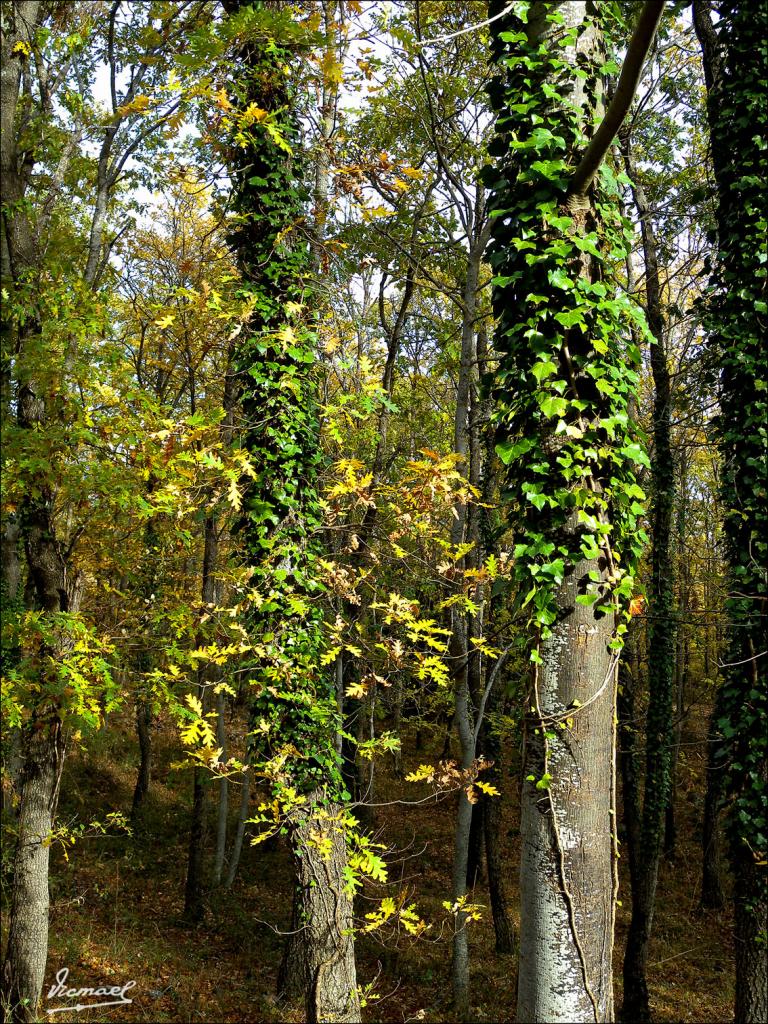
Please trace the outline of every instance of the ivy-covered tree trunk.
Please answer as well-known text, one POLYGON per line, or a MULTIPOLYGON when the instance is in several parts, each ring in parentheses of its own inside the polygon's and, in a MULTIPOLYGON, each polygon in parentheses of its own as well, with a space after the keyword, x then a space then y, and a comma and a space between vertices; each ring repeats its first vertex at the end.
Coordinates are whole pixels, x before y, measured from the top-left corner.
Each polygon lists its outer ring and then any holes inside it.
POLYGON ((306 971, 305 1011, 307 1021, 357 1022, 361 1019, 355 969, 346 841, 347 815, 339 801, 342 785, 336 741, 338 714, 334 677, 321 668, 322 638, 316 563, 321 522, 316 473, 321 456, 319 450, 315 338, 310 329, 312 253, 304 226, 308 197, 303 183, 293 80, 286 72, 296 64, 290 48, 300 45, 300 32, 284 4, 224 2, 239 41, 239 68, 233 83, 236 103, 229 161, 233 179, 233 209, 238 221, 231 234, 245 290, 255 310, 234 355, 242 403, 243 441, 257 473, 244 495, 240 535, 245 560, 253 569, 250 585, 258 597, 252 623, 253 642, 259 652, 253 675, 253 715, 266 726, 261 769, 270 779, 294 853, 299 897, 298 913, 306 971))
MULTIPOLYGON (((514 552, 521 604, 530 610, 531 685, 527 699, 522 809, 521 922, 517 1017, 520 1022, 599 1022, 613 1020, 612 953, 616 883, 615 751, 614 728, 617 657, 626 625, 619 613, 633 589, 632 570, 643 538, 638 526, 644 495, 635 478, 635 464, 648 461, 629 422, 628 404, 637 381, 638 354, 627 329, 634 310, 608 279, 613 266, 626 258, 626 230, 619 216, 614 174, 600 165, 630 103, 663 4, 642 7, 616 93, 597 131, 592 124, 603 115, 604 5, 573 1, 520 4, 492 25, 492 49, 497 71, 489 93, 498 118, 492 151, 497 163, 487 178, 493 189, 494 310, 500 319, 494 343, 500 360, 494 383, 499 458, 506 466, 506 492, 517 541, 514 552)), ((507 6, 493 0, 492 16, 507 6)))
POLYGON ((632 914, 624 959, 622 1019, 642 1023, 651 1020, 646 974, 660 860, 670 791, 673 745, 673 715, 676 641, 675 570, 672 543, 676 483, 674 459, 671 444, 671 379, 667 361, 665 324, 661 304, 661 287, 656 239, 650 206, 632 152, 630 136, 622 135, 622 150, 640 223, 645 269, 645 305, 648 324, 654 340, 649 353, 654 385, 652 485, 652 532, 651 581, 648 604, 650 658, 648 676, 648 703, 645 733, 646 762, 639 850, 635 853, 636 870, 632 879, 632 914))
POLYGON ((768 61, 768 8, 725 0, 715 3, 696 0, 693 19, 703 50, 713 165, 717 188, 718 251, 705 317, 710 349, 719 368, 717 432, 722 461, 722 499, 729 588, 726 609, 730 625, 728 650, 719 702, 717 759, 726 800, 730 853, 735 882, 736 993, 735 1017, 738 1024, 768 1020, 768 958, 764 955, 768 921, 768 825, 765 794, 768 789, 768 742, 765 725, 768 715, 768 485, 765 468, 768 451, 768 351, 764 343, 768 330, 767 245, 765 194, 766 137, 764 108, 768 61))

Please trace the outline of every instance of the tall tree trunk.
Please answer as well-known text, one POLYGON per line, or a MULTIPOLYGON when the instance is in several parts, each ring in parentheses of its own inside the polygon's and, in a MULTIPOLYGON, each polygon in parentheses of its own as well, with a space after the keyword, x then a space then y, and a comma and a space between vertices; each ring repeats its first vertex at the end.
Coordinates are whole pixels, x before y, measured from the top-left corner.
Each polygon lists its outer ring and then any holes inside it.
MULTIPOLYGON (((136 696, 135 715, 140 756, 132 802, 131 816, 135 827, 138 823, 142 808, 150 789, 152 762, 152 731, 153 717, 152 706, 146 680, 152 668, 154 645, 152 637, 151 616, 151 607, 156 597, 161 566, 158 529, 155 521, 151 518, 147 521, 144 531, 144 561, 141 567, 141 581, 140 594, 148 610, 142 618, 143 632, 137 663, 138 683, 136 696)), ((147 483, 146 493, 149 497, 157 487, 157 478, 152 474, 147 483)))
POLYGON ((614 809, 611 781, 613 773, 613 662, 607 648, 614 628, 609 616, 596 620, 591 609, 575 604, 578 580, 597 567, 594 561, 579 562, 557 591, 558 604, 565 614, 539 649, 542 663, 534 678, 535 715, 526 734, 521 803, 521 830, 522 840, 520 966, 518 986, 518 1019, 522 1022, 610 1021, 613 1015, 611 961, 614 896, 612 821, 614 809), (543 740, 547 721, 559 720, 567 708, 590 702, 590 715, 576 715, 566 739, 543 740))
POLYGON ((288 936, 284 946, 277 981, 277 993, 279 997, 292 1002, 307 997, 312 981, 308 937, 306 933, 306 922, 303 917, 305 911, 302 890, 296 885, 292 897, 290 927, 288 936))
POLYGON ((651 578, 648 607, 648 642, 653 653, 649 665, 648 682, 649 694, 646 721, 646 764, 638 870, 632 892, 632 914, 624 961, 623 1018, 628 1021, 645 1022, 650 1020, 646 972, 666 814, 671 786, 673 736, 672 732, 676 640, 675 577, 672 545, 676 479, 671 442, 671 381, 667 360, 664 316, 661 307, 661 289, 657 247, 651 212, 632 153, 630 135, 622 134, 622 147, 625 165, 632 182, 632 193, 640 222, 645 266, 645 303, 648 325, 655 339, 650 355, 654 386, 652 479, 653 483, 651 578))
MULTIPOLYGON (((242 110, 252 105, 270 111, 270 134, 256 129, 242 145, 231 144, 232 206, 239 216, 230 236, 244 284, 258 301, 250 330, 239 338, 235 363, 239 374, 244 424, 243 443, 257 471, 244 496, 241 541, 246 562, 253 569, 252 586, 269 588, 267 607, 252 610, 251 629, 269 652, 254 668, 254 711, 276 723, 275 739, 289 751, 273 783, 292 847, 300 897, 299 919, 306 922, 304 946, 310 973, 305 999, 307 1021, 360 1021, 360 1009, 355 972, 351 901, 347 893, 346 817, 338 803, 342 791, 336 744, 336 679, 321 668, 322 614, 317 601, 321 588, 317 575, 321 513, 317 482, 320 454, 315 339, 301 312, 311 298, 313 257, 298 226, 306 217, 302 193, 302 152, 296 92, 298 78, 284 73, 296 59, 290 44, 263 46, 257 32, 238 45, 235 91, 242 110), (277 694, 262 662, 270 661, 285 681, 283 694, 277 694), (328 851, 314 842, 313 832, 328 837, 328 851), (283 332, 290 331, 294 344, 283 343, 283 332), (268 194, 258 182, 266 178, 270 183, 268 194), (275 132, 287 141, 279 146, 275 132)), ((248 5, 237 0, 223 0, 226 14, 236 14, 248 5)), ((253 15, 270 14, 271 4, 253 4, 253 15)))
POLYGON ((718 701, 718 740, 715 754, 726 804, 730 854, 735 881, 736 996, 735 1013, 737 1024, 751 1024, 768 1019, 768 974, 765 952, 768 908, 768 843, 765 826, 765 795, 768 790, 768 674, 765 669, 768 646, 768 504, 765 477, 768 359, 764 338, 768 332, 768 283, 765 272, 766 229, 764 177, 766 141, 756 126, 764 124, 764 90, 768 72, 768 10, 764 5, 748 6, 734 0, 694 0, 694 25, 702 45, 713 168, 717 187, 718 252, 704 319, 710 349, 719 369, 717 434, 722 463, 721 490, 724 547, 728 568, 727 615, 730 641, 718 701))
POLYGON ((680 620, 678 624, 675 657, 675 687, 677 708, 671 757, 671 773, 670 792, 667 807, 663 848, 665 859, 674 860, 676 854, 677 834, 676 809, 679 758, 685 714, 685 703, 689 672, 689 629, 687 621, 690 617, 690 569, 687 553, 688 531, 688 463, 686 451, 681 451, 678 456, 679 484, 677 488, 676 545, 676 563, 675 574, 679 584, 678 614, 680 620))
POLYGON ((492 49, 497 71, 488 91, 498 119, 492 151, 501 156, 494 169, 494 241, 489 259, 496 275, 493 303, 500 320, 495 340, 499 358, 495 389, 499 454, 507 467, 506 482, 516 528, 516 578, 529 613, 532 674, 527 706, 521 816, 521 920, 517 1018, 521 1022, 601 1022, 613 1019, 612 955, 616 883, 614 698, 620 625, 612 613, 629 594, 616 594, 617 572, 629 572, 638 555, 637 518, 605 499, 618 486, 628 495, 639 490, 626 451, 640 452, 627 412, 637 377, 630 364, 638 359, 613 312, 588 297, 606 291, 607 261, 625 257, 625 249, 605 225, 618 198, 608 199, 595 175, 629 107, 663 4, 643 4, 627 50, 619 82, 607 110, 603 108, 603 6, 584 2, 534 2, 522 18, 500 0, 492 0, 492 49), (611 438, 601 432, 606 419, 623 425, 611 438))
MULTIPOLYGON (((469 707, 468 673, 466 663, 466 651, 467 647, 464 617, 463 613, 454 615, 452 649, 460 650, 464 664, 456 684, 456 720, 461 748, 461 768, 469 769, 475 758, 475 745, 469 707)), ((452 981, 454 1010, 459 1020, 466 1021, 469 1017, 470 983, 468 928, 469 920, 466 914, 459 910, 455 914, 455 926, 452 955, 452 981)), ((472 816, 472 806, 463 787, 458 793, 458 806, 454 838, 452 877, 452 897, 454 902, 462 900, 467 894, 467 875, 468 853, 472 816)))
POLYGON ((768 902, 765 895, 765 882, 758 875, 766 866, 757 864, 752 850, 741 845, 738 856, 734 857, 735 879, 735 947, 736 972, 735 1015, 736 1024, 758 1024, 768 1020, 768 957, 766 953, 766 935, 768 931, 768 902))
POLYGON ((203 919, 205 910, 204 905, 203 874, 206 799, 206 768, 195 767, 193 771, 193 793, 188 850, 188 858, 184 900, 184 917, 192 923, 200 923, 203 919))
MULTIPOLYGON (((472 814, 467 854, 467 872, 466 883, 468 890, 472 889, 483 880, 483 859, 485 844, 485 823, 486 799, 482 796, 472 807, 472 814)), ((485 752, 478 748, 478 757, 485 752)))
POLYGON ((628 858, 631 892, 637 888, 638 861, 641 854, 640 831, 642 818, 637 770, 636 734, 637 728, 635 695, 638 685, 637 673, 639 669, 639 659, 635 657, 636 627, 630 624, 622 660, 619 667, 619 682, 617 698, 618 758, 622 792, 622 817, 625 835, 624 842, 628 858))
MULTIPOLYGON (((18 663, 21 652, 15 628, 9 628, 23 611, 23 602, 20 592, 21 562, 19 548, 19 525, 15 515, 10 514, 3 523, 0 538, 0 598, 4 626, 0 651, 0 672, 4 676, 18 663)), ((11 812, 16 815, 15 803, 20 793, 21 770, 22 766, 21 751, 21 728, 6 726, 3 731, 1 750, 2 754, 2 776, 10 782, 11 812)), ((0 811, 5 811, 6 787, 0 786, 0 811)), ((4 402, 0 415, 9 415, 4 402)))
MULTIPOLYGON (((454 452, 463 460, 459 465, 469 477, 480 478, 479 449, 472 445, 472 397, 476 390, 477 362, 476 327, 480 267, 489 232, 482 184, 478 182, 474 207, 471 212, 470 246, 468 251, 463 296, 461 347, 454 424, 454 452)), ((477 755, 478 726, 472 707, 479 699, 479 657, 469 638, 478 637, 480 622, 455 605, 451 610, 451 632, 449 648, 453 664, 459 666, 456 684, 454 720, 457 728, 461 752, 460 765, 469 770, 477 755)), ((459 793, 454 843, 452 882, 452 898, 455 904, 466 896, 469 882, 470 843, 472 834, 473 806, 462 788, 459 793)), ((459 1019, 466 1020, 469 1014, 470 984, 468 929, 469 918, 460 909, 456 915, 452 960, 453 1006, 459 1019)), ((478 563, 479 535, 473 536, 466 505, 454 505, 454 518, 451 528, 451 544, 455 547, 470 540, 476 545, 472 553, 457 560, 458 572, 478 563)), ((476 836, 476 853, 481 853, 481 833, 476 836)), ((464 587, 463 576, 458 575, 457 593, 464 587)))

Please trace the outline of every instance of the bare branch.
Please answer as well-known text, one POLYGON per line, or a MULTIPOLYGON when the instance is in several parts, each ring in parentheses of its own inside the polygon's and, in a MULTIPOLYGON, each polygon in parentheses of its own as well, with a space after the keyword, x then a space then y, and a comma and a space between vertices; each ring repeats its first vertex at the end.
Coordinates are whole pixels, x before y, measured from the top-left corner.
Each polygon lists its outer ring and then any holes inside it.
POLYGON ((629 43, 616 90, 600 125, 592 138, 572 179, 568 191, 569 205, 578 206, 586 195, 596 174, 631 106, 643 67, 662 15, 666 0, 646 0, 629 43))

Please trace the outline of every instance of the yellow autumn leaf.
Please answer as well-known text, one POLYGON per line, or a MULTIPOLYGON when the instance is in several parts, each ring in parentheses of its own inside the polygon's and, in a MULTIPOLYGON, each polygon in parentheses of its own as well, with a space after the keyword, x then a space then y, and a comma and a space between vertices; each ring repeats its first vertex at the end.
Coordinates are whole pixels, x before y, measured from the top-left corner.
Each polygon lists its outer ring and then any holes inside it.
POLYGON ((247 126, 254 123, 261 123, 269 116, 269 112, 252 102, 243 112, 240 117, 240 121, 243 126, 247 126))
POLYGON ((336 85, 341 84, 343 77, 343 70, 342 66, 337 60, 333 51, 329 49, 325 51, 321 63, 321 69, 325 82, 332 85, 336 85))
POLYGON ((482 792, 489 796, 501 796, 500 791, 494 786, 485 782, 477 781, 475 784, 482 792))
POLYGON ((239 511, 242 505, 242 497, 235 477, 230 478, 227 496, 230 503, 235 510, 235 511, 239 511))
POLYGON ((123 117, 135 113, 142 113, 146 112, 150 105, 150 97, 144 94, 140 94, 127 104, 118 107, 117 114, 123 117))
POLYGON ((175 315, 171 314, 168 314, 154 321, 155 325, 161 329, 164 330, 171 326, 175 320, 175 315))
POLYGON ((222 87, 218 91, 214 93, 214 97, 219 108, 226 111, 232 110, 233 106, 228 97, 226 90, 222 87))

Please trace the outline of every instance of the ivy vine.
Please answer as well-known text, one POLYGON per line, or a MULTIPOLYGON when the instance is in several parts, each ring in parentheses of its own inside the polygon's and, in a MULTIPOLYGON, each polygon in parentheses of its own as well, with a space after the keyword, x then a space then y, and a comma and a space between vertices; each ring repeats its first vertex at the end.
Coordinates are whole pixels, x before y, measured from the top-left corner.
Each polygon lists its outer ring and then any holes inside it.
POLYGON ((756 886, 752 895, 765 902, 768 895, 768 820, 766 814, 768 779, 768 543, 768 353, 764 344, 768 331, 768 236, 765 194, 765 175, 768 146, 764 110, 768 71, 768 9, 722 0, 715 30, 724 60, 707 101, 718 195, 718 258, 712 274, 704 318, 713 365, 717 367, 720 410, 715 425, 722 458, 721 497, 724 510, 724 539, 729 572, 729 593, 726 609, 731 628, 724 682, 718 696, 719 762, 730 803, 729 826, 737 864, 757 866, 756 886))
MULTIPOLYGON (((570 67, 563 50, 575 44, 578 30, 567 27, 558 8, 550 4, 545 16, 557 31, 531 39, 526 27, 532 4, 520 3, 492 25, 492 56, 496 71, 488 92, 498 120, 490 151, 495 160, 485 179, 492 192, 493 231, 489 257, 493 271, 493 309, 499 321, 494 340, 499 363, 491 383, 495 409, 498 454, 506 469, 505 499, 515 508, 516 540, 514 557, 523 606, 530 606, 530 622, 541 637, 546 637, 557 617, 556 591, 569 571, 583 559, 596 559, 601 569, 591 569, 576 600, 595 607, 596 614, 611 614, 632 596, 634 567, 647 539, 641 525, 645 496, 637 478, 637 467, 649 465, 642 437, 631 415, 641 357, 632 333, 649 336, 642 312, 630 300, 616 279, 617 268, 623 265, 631 238, 629 226, 618 211, 619 179, 608 164, 603 165, 584 208, 569 202, 568 187, 574 169, 572 161, 586 146, 582 113, 570 98, 575 75, 588 89, 606 67, 570 67)), ((613 646, 619 650, 626 624, 619 624, 613 646)), ((490 16, 502 12, 502 0, 492 0, 490 16)), ((605 21, 604 4, 594 16, 605 21)))
POLYGON ((305 216, 308 202, 302 153, 298 140, 292 69, 297 27, 289 16, 287 25, 277 25, 282 13, 257 2, 244 7, 234 0, 224 6, 233 16, 248 20, 234 87, 236 103, 228 162, 232 173, 232 209, 236 219, 230 237, 238 259, 243 291, 254 312, 234 355, 241 398, 244 442, 257 475, 245 490, 240 531, 245 559, 252 571, 250 585, 257 598, 251 629, 270 656, 253 667, 253 679, 260 687, 251 712, 270 754, 279 758, 280 772, 291 787, 306 790, 340 780, 334 738, 338 725, 333 681, 320 669, 323 640, 316 565, 321 514, 317 478, 320 456, 315 339, 309 310, 312 256, 305 216))

